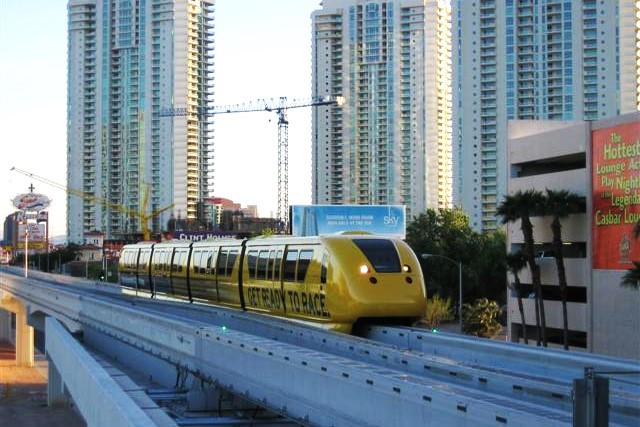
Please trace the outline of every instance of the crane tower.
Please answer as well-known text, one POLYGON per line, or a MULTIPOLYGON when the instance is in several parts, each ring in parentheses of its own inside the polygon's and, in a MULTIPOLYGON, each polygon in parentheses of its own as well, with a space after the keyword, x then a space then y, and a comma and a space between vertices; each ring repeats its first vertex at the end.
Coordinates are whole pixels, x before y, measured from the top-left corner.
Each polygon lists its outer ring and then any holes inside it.
POLYGON ((170 108, 160 109, 159 117, 188 116, 202 116, 220 114, 263 111, 274 112, 278 115, 278 181, 277 204, 277 218, 279 226, 281 232, 287 229, 289 220, 288 189, 288 127, 287 110, 294 108, 342 105, 344 101, 344 97, 326 97, 319 99, 296 99, 289 101, 285 96, 278 99, 272 98, 265 98, 239 104, 216 106, 200 107, 170 108))

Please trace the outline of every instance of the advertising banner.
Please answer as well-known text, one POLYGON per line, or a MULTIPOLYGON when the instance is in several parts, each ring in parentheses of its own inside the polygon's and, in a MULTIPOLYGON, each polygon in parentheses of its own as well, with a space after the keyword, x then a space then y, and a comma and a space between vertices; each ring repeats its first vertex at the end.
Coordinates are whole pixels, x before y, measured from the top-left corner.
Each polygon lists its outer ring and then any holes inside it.
POLYGON ((325 235, 351 231, 363 231, 375 234, 379 234, 399 237, 404 239, 406 232, 405 206, 401 205, 293 205, 291 209, 291 234, 297 236, 325 235))
POLYGON ((603 129, 593 130, 592 135, 592 169, 593 191, 593 269, 621 270, 632 268, 632 260, 640 260, 640 240, 636 239, 633 232, 635 226, 640 220, 640 122, 633 122, 603 129))
POLYGON ((234 239, 238 238, 238 233, 235 231, 224 231, 220 230, 200 231, 178 231, 173 231, 171 238, 175 240, 200 241, 216 239, 234 239))
POLYGON ((19 224, 18 229, 18 238, 16 245, 18 250, 24 250, 25 248, 26 233, 27 227, 29 231, 28 240, 28 247, 29 251, 34 250, 42 250, 46 249, 46 228, 45 224, 27 223, 29 224, 19 224))

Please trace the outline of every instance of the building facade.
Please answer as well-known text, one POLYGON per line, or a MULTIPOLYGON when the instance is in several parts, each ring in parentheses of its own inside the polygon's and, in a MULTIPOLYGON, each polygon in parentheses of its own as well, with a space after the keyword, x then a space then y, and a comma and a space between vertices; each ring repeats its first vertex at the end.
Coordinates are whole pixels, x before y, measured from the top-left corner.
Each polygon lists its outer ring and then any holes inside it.
POLYGON ((345 96, 345 104, 340 107, 314 108, 312 123, 312 200, 314 204, 406 204, 408 217, 419 214, 427 208, 447 208, 452 206, 451 127, 451 10, 449 1, 423 0, 323 0, 322 9, 312 13, 312 92, 314 97, 345 96))
POLYGON ((125 0, 70 0, 68 4, 68 143, 67 180, 68 192, 67 219, 68 241, 82 243, 86 232, 101 231, 107 239, 121 239, 147 230, 161 232, 172 215, 196 219, 199 204, 207 198, 211 189, 212 139, 211 119, 191 114, 161 116, 161 110, 179 108, 192 113, 213 103, 213 0, 125 0))
MULTIPOLYGON (((633 230, 640 217, 640 111, 617 117, 592 121, 513 121, 509 123, 508 162, 507 168, 510 172, 508 194, 534 189, 544 192, 548 189, 569 191, 585 198, 584 210, 561 219, 562 244, 567 286, 567 313, 570 349, 640 359, 640 312, 640 290, 621 286, 623 276, 640 258, 640 238, 634 238, 633 230)), ((532 216, 534 242, 540 271, 549 346, 563 347, 563 316, 556 261, 552 248, 551 216, 532 216)), ((530 270, 526 267, 518 273, 524 288, 525 327, 519 313, 516 290, 508 290, 508 335, 512 341, 523 342, 525 334, 532 345, 536 343, 535 299, 528 296, 534 292, 530 270)), ((523 247, 523 236, 519 220, 507 226, 508 251, 514 253, 523 247)), ((510 274, 509 280, 512 284, 515 278, 510 274)))
POLYGON ((637 111, 640 105, 640 32, 640 2, 633 0, 600 1, 588 0, 455 0, 453 4, 453 81, 454 125, 453 129, 454 159, 454 203, 469 213, 472 227, 478 231, 497 229, 499 222, 494 214, 505 192, 508 175, 506 164, 507 121, 512 119, 531 120, 594 120, 637 111))

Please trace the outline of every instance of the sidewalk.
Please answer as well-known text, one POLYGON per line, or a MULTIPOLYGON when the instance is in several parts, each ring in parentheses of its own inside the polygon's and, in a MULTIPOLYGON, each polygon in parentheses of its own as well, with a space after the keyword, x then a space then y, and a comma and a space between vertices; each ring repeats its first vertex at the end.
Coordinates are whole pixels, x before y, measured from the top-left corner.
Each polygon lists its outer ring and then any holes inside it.
MULTIPOLYGON (((0 341, 0 427, 83 427, 87 425, 80 415, 71 407, 67 405, 62 405, 51 407, 47 406, 47 379, 35 368, 15 367, 15 349, 8 341, 0 341)), ((46 361, 38 363, 46 367, 46 361)))

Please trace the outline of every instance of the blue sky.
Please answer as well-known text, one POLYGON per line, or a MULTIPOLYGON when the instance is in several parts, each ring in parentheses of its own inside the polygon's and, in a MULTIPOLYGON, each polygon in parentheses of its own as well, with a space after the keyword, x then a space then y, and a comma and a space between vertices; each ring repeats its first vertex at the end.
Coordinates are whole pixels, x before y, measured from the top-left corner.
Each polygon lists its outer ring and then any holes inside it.
MULTIPOLYGON (((0 142, 2 149, 0 160, 0 222, 14 210, 11 201, 16 195, 26 192, 32 181, 36 192, 46 194, 52 201, 50 208, 51 236, 64 235, 66 231, 66 195, 63 191, 10 171, 13 166, 66 185, 66 136, 67 2, 60 0, 0 0, 0 142)), ((215 103, 221 105, 242 103, 260 98, 307 98, 311 96, 311 38, 310 13, 319 8, 320 0, 215 0, 215 103)), ((277 116, 273 113, 260 112, 215 116, 215 147, 214 196, 229 198, 244 205, 257 204, 261 216, 274 216, 277 205, 277 116)), ((309 204, 311 200, 311 114, 309 107, 289 111, 289 204, 309 204)))

